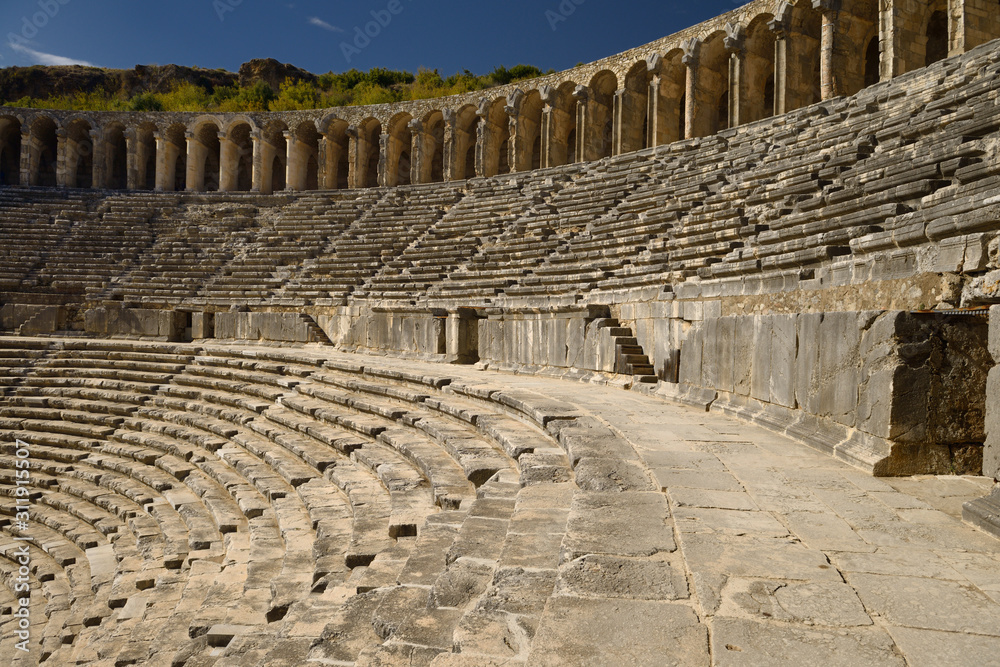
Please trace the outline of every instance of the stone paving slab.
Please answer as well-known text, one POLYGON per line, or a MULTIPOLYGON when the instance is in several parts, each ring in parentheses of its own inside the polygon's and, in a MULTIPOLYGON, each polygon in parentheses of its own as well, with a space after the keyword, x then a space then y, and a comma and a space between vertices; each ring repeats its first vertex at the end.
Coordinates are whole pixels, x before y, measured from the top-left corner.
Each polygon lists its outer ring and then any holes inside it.
MULTIPOLYGON (((486 665, 948 665, 982 667, 997 663, 1000 649, 1000 541, 961 521, 961 504, 989 489, 989 480, 971 476, 880 479, 758 426, 664 402, 659 397, 565 380, 479 371, 474 368, 332 353, 326 348, 300 348, 281 353, 426 377, 447 378, 509 397, 495 412, 547 424, 546 451, 523 455, 514 467, 480 486, 475 499, 429 516, 405 545, 387 538, 372 561, 341 573, 346 579, 290 602, 282 620, 260 620, 272 610, 257 601, 260 585, 242 596, 248 607, 202 606, 214 584, 230 581, 217 562, 197 556, 188 575, 143 586, 144 612, 131 601, 115 612, 119 621, 116 637, 133 641, 137 651, 162 638, 149 633, 157 619, 193 612, 198 628, 213 636, 215 656, 203 655, 186 622, 176 628, 178 649, 191 640, 191 664, 486 665), (558 479, 548 481, 521 474, 535 455, 563 457, 558 479), (222 626, 245 626, 253 631, 240 635, 222 626)), ((292 498, 276 496, 263 510, 287 529, 282 540, 258 535, 250 552, 239 553, 233 540, 243 531, 225 535, 227 567, 238 564, 264 585, 303 567, 295 538, 310 533, 308 514, 280 511, 292 498)), ((100 590, 123 565, 106 546, 81 551, 100 590)), ((197 502, 180 484, 165 494, 181 509, 197 502)), ((350 520, 337 523, 349 537, 350 520)), ((311 497, 306 483, 296 493, 311 497)), ((171 503, 155 500, 165 513, 171 503)))

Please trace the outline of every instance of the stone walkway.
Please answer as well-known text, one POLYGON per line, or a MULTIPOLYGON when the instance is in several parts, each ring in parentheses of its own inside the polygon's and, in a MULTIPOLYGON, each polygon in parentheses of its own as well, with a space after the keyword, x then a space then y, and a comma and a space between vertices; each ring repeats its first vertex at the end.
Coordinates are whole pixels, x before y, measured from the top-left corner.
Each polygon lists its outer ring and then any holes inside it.
MULTIPOLYGON (((568 563, 565 545, 556 594, 548 602, 527 663, 533 665, 906 665, 935 667, 1000 665, 1000 542, 961 521, 961 503, 989 492, 991 481, 981 477, 876 478, 784 437, 715 413, 702 413, 649 396, 601 386, 531 376, 501 375, 448 366, 445 373, 474 380, 489 374, 490 383, 532 390, 581 408, 622 435, 634 447, 635 461, 618 452, 610 468, 576 469, 577 484, 591 489, 627 477, 637 467, 662 490, 670 510, 658 508, 655 494, 627 491, 578 491, 570 511, 570 528, 600 543, 580 545, 579 553, 605 552, 568 563)), ((382 360, 373 363, 442 374, 441 365, 382 360)), ((438 657, 436 664, 475 664, 438 657)))
MULTIPOLYGON (((417 361, 335 353, 324 347, 271 347, 217 343, 192 345, 6 339, 11 390, 0 404, 0 425, 7 435, 32 439, 39 493, 33 508, 34 616, 42 646, 13 664, 25 665, 48 652, 51 664, 293 667, 301 665, 474 667, 727 665, 1000 666, 1000 541, 960 521, 962 504, 989 491, 991 480, 977 477, 874 478, 822 453, 756 426, 616 387, 417 361), (503 450, 482 447, 487 433, 503 450), (106 488, 90 483, 107 473, 106 488)), ((0 555, 16 546, 10 526, 0 523, 0 555)), ((2 615, 0 642, 9 642, 10 616, 2 615)), ((8 446, 0 489, 12 479, 8 446)))

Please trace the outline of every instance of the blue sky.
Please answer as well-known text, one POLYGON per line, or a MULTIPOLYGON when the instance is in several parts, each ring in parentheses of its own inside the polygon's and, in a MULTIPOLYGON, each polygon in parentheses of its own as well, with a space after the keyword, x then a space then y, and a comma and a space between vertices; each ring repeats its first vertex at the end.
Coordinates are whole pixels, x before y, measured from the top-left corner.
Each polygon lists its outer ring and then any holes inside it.
POLYGON ((76 63, 115 68, 131 68, 138 64, 176 64, 234 71, 249 59, 272 57, 317 73, 377 67, 415 71, 420 67, 436 69, 446 76, 465 68, 482 75, 497 66, 523 63, 559 70, 627 50, 735 8, 741 3, 730 0, 625 0, 502 0, 488 3, 451 0, 368 0, 336 1, 304 0, 1 0, 0 5, 2 36, 0 67, 76 63), (366 27, 373 36, 357 37, 366 27))

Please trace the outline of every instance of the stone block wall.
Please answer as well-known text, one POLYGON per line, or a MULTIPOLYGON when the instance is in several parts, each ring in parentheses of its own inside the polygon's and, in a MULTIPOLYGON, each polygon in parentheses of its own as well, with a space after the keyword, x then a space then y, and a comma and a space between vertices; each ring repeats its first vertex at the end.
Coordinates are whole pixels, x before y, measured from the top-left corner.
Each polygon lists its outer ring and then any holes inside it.
POLYGON ((359 310, 352 312, 346 309, 341 315, 331 318, 317 318, 332 340, 345 350, 393 354, 398 355, 443 360, 447 352, 446 330, 447 326, 447 315, 429 310, 399 310, 395 311, 359 310))
POLYGON ((993 363, 985 347, 986 321, 977 317, 915 314, 903 311, 863 311, 708 318, 694 326, 681 346, 680 384, 673 393, 683 400, 753 420, 828 450, 837 456, 881 475, 928 473, 977 473, 982 469, 986 376, 993 363))
POLYGON ((993 492, 989 495, 966 504, 963 509, 963 518, 1000 537, 1000 306, 993 306, 990 310, 989 339, 989 351, 996 365, 989 371, 986 387, 985 426, 986 436, 983 455, 983 475, 992 478, 995 483, 993 492))
MULTIPOLYGON (((253 340, 305 343, 317 342, 305 319, 299 313, 271 313, 227 312, 214 314, 214 337, 222 339, 253 340)), ((199 333, 206 334, 203 319, 199 333)))
POLYGON ((615 373, 616 349, 610 330, 613 325, 607 307, 594 306, 525 310, 498 310, 489 312, 488 318, 479 322, 479 354, 481 361, 488 363, 491 367, 524 370, 565 369, 615 373))
POLYGON ((99 307, 88 310, 85 314, 85 331, 90 334, 105 336, 132 336, 170 341, 178 341, 184 338, 187 325, 187 313, 170 310, 159 310, 128 308, 99 307))

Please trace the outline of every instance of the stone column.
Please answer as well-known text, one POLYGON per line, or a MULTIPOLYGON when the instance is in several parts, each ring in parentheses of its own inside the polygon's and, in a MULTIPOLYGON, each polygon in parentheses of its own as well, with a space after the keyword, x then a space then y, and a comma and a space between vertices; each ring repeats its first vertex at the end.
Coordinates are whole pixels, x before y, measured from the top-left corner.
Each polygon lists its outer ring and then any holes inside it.
MULTIPOLYGON (((840 5, 839 0, 812 0, 814 9, 821 12, 822 18, 820 71, 820 79, 821 99, 825 100, 835 97, 839 94, 834 68, 835 64, 836 29, 840 5)), ((883 58, 883 71, 887 64, 886 61, 892 58, 883 58)), ((862 59, 865 54, 861 53, 856 56, 862 59)))
POLYGON ((128 190, 136 190, 140 189, 139 178, 139 162, 140 158, 139 153, 139 144, 137 132, 134 128, 128 128, 125 133, 127 156, 127 182, 126 186, 128 190))
POLYGON ((574 89, 573 96, 576 101, 576 133, 577 143, 575 153, 577 162, 582 162, 592 159, 587 153, 587 149, 590 143, 589 136, 594 132, 588 121, 589 90, 584 86, 580 85, 574 89))
POLYGON ((390 135, 384 132, 379 137, 378 179, 378 185, 381 187, 388 187, 388 152, 390 135))
POLYGON ((162 133, 156 132, 154 136, 156 154, 155 165, 156 172, 155 179, 155 191, 171 191, 173 188, 173 173, 168 173, 168 165, 173 163, 168 160, 168 141, 162 133))
POLYGON ((220 167, 219 192, 231 192, 236 190, 238 186, 239 157, 239 148, 237 144, 231 140, 226 132, 220 132, 219 136, 220 146, 220 167))
MULTIPOLYGON (((526 171, 531 169, 531 163, 526 161, 526 157, 528 150, 527 141, 523 134, 524 129, 519 117, 519 105, 505 105, 505 111, 508 115, 509 133, 510 142, 509 149, 509 163, 511 168, 511 172, 526 171)), ((503 151, 503 146, 498 148, 503 151)))
POLYGON ((695 137, 695 114, 697 110, 696 104, 698 59, 697 50, 701 45, 697 40, 689 40, 685 43, 684 54, 681 62, 686 66, 685 95, 685 119, 684 138, 689 139, 695 137))
POLYGON ((21 134, 20 176, 20 184, 23 186, 37 185, 38 181, 37 170, 33 170, 32 160, 33 152, 33 138, 29 130, 21 134))
POLYGON ((457 119, 454 109, 445 109, 443 112, 444 130, 442 153, 442 160, 443 180, 446 182, 454 180, 456 160, 456 131, 457 119))
POLYGON ((541 122, 539 130, 540 136, 540 146, 541 154, 539 163, 542 168, 555 166, 553 151, 553 144, 555 129, 554 125, 553 108, 550 104, 546 104, 543 108, 541 118, 541 122))
POLYGON ((727 127, 732 128, 741 124, 747 114, 744 97, 745 85, 745 60, 744 37, 741 27, 726 25, 728 35, 723 39, 724 47, 729 54, 729 82, 727 127))
POLYGON ((304 168, 299 159, 299 143, 295 134, 290 131, 284 131, 283 134, 286 144, 285 191, 301 191, 305 189, 304 185, 305 181, 304 168))
POLYGON ((107 153, 105 144, 102 135, 103 133, 92 129, 89 133, 92 153, 92 180, 91 187, 94 189, 102 189, 108 187, 108 171, 105 157, 107 153))
POLYGON ((624 89, 620 89, 615 92, 613 99, 612 120, 612 155, 619 155, 624 152, 624 129, 623 125, 627 101, 628 90, 624 89))
POLYGON ((253 192, 259 193, 263 191, 263 138, 260 130, 255 130, 250 133, 253 148, 252 167, 252 180, 251 188, 253 192))
MULTIPOLYGON (((57 166, 56 173, 57 187, 64 188, 75 186, 75 161, 73 164, 74 170, 72 174, 74 182, 70 182, 70 162, 68 154, 72 147, 66 128, 60 128, 56 130, 57 142, 57 166)), ((40 171, 41 162, 39 149, 39 157, 38 162, 40 171)))
POLYGON ((648 87, 647 110, 647 147, 655 147, 665 143, 662 135, 666 131, 660 118, 660 113, 661 77, 655 73, 659 68, 651 68, 648 70, 652 75, 648 87))
POLYGON ((774 34, 775 38, 774 47, 774 105, 773 114, 778 115, 783 114, 792 109, 788 105, 789 76, 788 53, 788 40, 787 21, 776 18, 768 22, 768 27, 774 34))
POLYGON ((481 177, 486 175, 486 161, 487 141, 491 133, 488 129, 490 122, 488 118, 488 114, 483 113, 481 108, 479 114, 480 120, 476 127, 476 135, 475 139, 476 143, 475 160, 475 174, 466 174, 466 178, 471 178, 475 176, 481 177))
POLYGON ((410 160, 411 158, 410 181, 413 184, 417 184, 431 181, 428 173, 425 178, 424 159, 426 152, 424 143, 429 139, 424 132, 423 122, 418 119, 413 119, 409 122, 408 126, 411 131, 410 160))
POLYGON ((359 128, 355 125, 350 125, 345 132, 348 138, 349 144, 349 164, 348 187, 352 189, 360 188, 362 175, 360 174, 361 168, 360 162, 363 152, 360 145, 361 138, 359 128))
POLYGON ((328 158, 329 140, 325 135, 320 135, 317 148, 317 180, 319 189, 334 189, 336 185, 329 185, 329 174, 330 170, 327 162, 328 158))
POLYGON ((185 190, 189 192, 197 191, 204 185, 204 156, 205 148, 190 130, 185 132, 187 162, 186 165, 186 181, 185 190))

